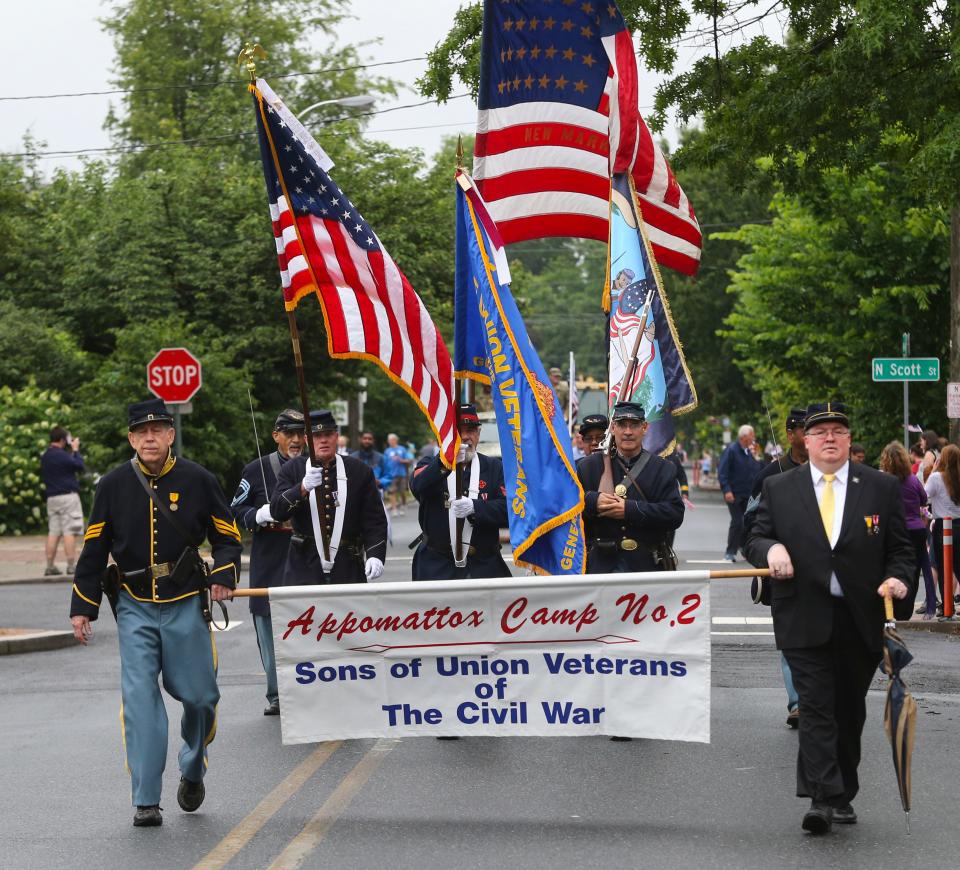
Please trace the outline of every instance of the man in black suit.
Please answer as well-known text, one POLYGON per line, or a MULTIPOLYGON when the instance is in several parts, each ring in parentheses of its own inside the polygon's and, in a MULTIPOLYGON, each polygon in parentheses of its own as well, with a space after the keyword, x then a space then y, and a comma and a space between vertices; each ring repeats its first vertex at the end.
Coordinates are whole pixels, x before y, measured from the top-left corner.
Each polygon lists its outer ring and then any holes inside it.
POLYGON ((845 406, 836 402, 808 406, 805 422, 805 440, 809 463, 770 478, 764 483, 760 505, 746 545, 746 557, 757 567, 769 567, 773 575, 772 609, 777 646, 786 654, 799 696, 801 710, 797 772, 797 795, 812 798, 801 827, 814 834, 828 833, 833 822, 849 824, 857 820, 851 803, 859 788, 860 737, 865 719, 865 697, 882 654, 883 595, 905 600, 913 574, 913 551, 906 529, 898 479, 849 460, 849 421, 845 406))
POLYGON ((311 435, 318 466, 313 466, 305 450, 282 465, 270 503, 270 514, 276 523, 291 519, 293 531, 284 571, 283 585, 305 585, 339 583, 358 583, 375 580, 382 575, 386 553, 387 519, 372 471, 361 460, 337 454, 338 429, 331 411, 310 412, 311 435), (322 541, 325 533, 329 548, 325 552, 322 541))
POLYGON ((617 451, 610 457, 613 492, 601 491, 601 480, 604 470, 604 456, 602 451, 595 452, 578 462, 577 471, 585 496, 584 518, 587 543, 587 573, 635 572, 661 570, 656 558, 656 549, 684 520, 684 506, 677 482, 675 465, 641 448, 648 427, 643 406, 632 402, 617 402, 612 412, 612 429, 617 451))
POLYGON ((459 411, 459 432, 466 456, 462 473, 463 494, 455 493, 455 476, 442 463, 438 456, 421 459, 414 470, 409 488, 419 503, 418 517, 422 533, 412 564, 413 580, 463 579, 513 576, 502 557, 499 536, 500 528, 507 526, 507 507, 502 463, 500 459, 475 452, 480 434, 480 421, 474 404, 463 404, 459 411), (462 538, 465 564, 456 566, 453 549, 457 519, 464 519, 462 538))

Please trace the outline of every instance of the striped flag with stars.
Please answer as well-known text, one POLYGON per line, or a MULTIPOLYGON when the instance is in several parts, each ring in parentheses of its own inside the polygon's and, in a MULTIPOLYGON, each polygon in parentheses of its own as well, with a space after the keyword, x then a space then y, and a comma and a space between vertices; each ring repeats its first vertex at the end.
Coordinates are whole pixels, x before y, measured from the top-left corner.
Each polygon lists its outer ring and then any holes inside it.
POLYGON ((607 241, 610 177, 621 172, 631 173, 657 263, 685 274, 697 273, 703 241, 694 211, 639 112, 638 72, 632 39, 616 3, 609 0, 485 0, 478 119, 473 176, 506 243, 550 236, 573 236, 607 241))
POLYGON ((326 328, 329 354, 335 358, 356 358, 374 362, 417 403, 430 422, 447 466, 453 466, 458 445, 451 359, 443 339, 419 297, 355 205, 328 174, 333 162, 263 79, 249 87, 254 97, 260 147, 286 310, 293 310, 304 296, 315 292, 321 304, 326 328))

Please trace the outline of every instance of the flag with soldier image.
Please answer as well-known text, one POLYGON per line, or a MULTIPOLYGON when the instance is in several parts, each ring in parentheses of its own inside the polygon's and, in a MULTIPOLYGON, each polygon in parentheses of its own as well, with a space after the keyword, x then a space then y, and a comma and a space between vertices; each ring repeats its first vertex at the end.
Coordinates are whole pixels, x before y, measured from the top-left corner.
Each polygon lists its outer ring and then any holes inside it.
POLYGON ((603 302, 609 316, 608 403, 610 410, 617 401, 631 401, 643 405, 649 425, 643 448, 655 453, 669 453, 675 441, 673 416, 689 412, 697 406, 696 390, 685 360, 655 259, 646 235, 632 180, 625 174, 617 174, 612 178, 608 254, 608 288, 603 302))

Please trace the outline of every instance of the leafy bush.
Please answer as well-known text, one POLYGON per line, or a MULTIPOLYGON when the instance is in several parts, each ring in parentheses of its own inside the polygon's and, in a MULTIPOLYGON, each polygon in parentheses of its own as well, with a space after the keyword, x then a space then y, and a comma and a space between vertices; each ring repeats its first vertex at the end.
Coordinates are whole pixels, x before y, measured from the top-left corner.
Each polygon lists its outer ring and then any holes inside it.
POLYGON ((0 387, 0 535, 34 533, 43 533, 46 525, 46 516, 43 484, 40 475, 40 458, 48 443, 50 429, 56 425, 68 426, 70 421, 70 409, 62 403, 58 394, 52 391, 39 389, 34 381, 17 391, 7 386, 0 387))

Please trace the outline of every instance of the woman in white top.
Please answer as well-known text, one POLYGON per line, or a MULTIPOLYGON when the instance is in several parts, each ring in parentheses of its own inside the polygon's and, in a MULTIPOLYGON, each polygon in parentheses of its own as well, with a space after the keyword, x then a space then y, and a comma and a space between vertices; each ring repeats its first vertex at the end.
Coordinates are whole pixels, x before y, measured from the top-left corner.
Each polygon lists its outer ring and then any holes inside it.
MULTIPOLYGON (((943 519, 948 516, 955 520, 960 519, 960 448, 951 444, 945 447, 940 455, 937 470, 931 473, 924 484, 929 498, 931 511, 935 520, 932 531, 934 558, 937 569, 941 600, 944 594, 943 539, 943 519)), ((960 577, 960 541, 956 541, 953 548, 953 573, 960 577)), ((946 588, 952 591, 953 587, 952 581, 946 588)))

